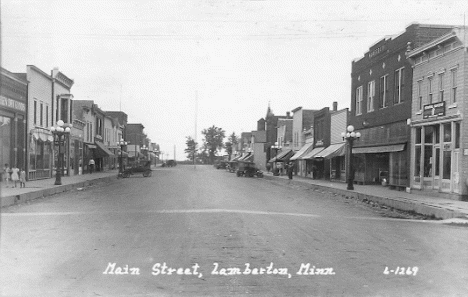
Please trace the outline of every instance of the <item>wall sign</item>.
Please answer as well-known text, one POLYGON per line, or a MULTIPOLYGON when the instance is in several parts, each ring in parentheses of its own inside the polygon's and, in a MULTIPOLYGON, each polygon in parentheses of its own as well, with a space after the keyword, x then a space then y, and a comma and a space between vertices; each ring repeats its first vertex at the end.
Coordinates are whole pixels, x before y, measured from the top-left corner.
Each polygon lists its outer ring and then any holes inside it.
POLYGON ((423 119, 432 118, 430 117, 444 116, 445 114, 445 101, 443 101, 441 102, 429 104, 424 105, 423 112, 423 119))

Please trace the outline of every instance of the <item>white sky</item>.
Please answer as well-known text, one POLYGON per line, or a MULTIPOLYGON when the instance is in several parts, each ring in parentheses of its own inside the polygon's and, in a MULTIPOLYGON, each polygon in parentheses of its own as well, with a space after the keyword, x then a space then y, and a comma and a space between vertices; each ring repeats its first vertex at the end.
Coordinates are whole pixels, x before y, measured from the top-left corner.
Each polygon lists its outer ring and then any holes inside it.
MULTIPOLYGON (((160 145, 162 150, 172 159, 175 145, 177 159, 184 159, 185 137, 195 135, 196 100, 198 104, 197 131, 215 125, 224 129, 227 135, 255 130, 257 120, 265 116, 269 101, 275 115, 282 115, 299 106, 308 109, 318 109, 332 105, 337 100, 339 109, 350 106, 351 61, 362 56, 370 46, 385 36, 399 34, 411 23, 463 25, 465 15, 468 11, 468 1, 389 1, 241 0, 27 0, 1 0, 2 41, 2 66, 11 72, 25 72, 28 64, 36 65, 47 73, 55 66, 75 81, 72 91, 75 99, 94 100, 103 110, 119 110, 121 101, 122 110, 128 114, 130 123, 142 123, 149 138, 160 145)), ((199 131, 197 140, 201 142, 202 137, 199 131)))

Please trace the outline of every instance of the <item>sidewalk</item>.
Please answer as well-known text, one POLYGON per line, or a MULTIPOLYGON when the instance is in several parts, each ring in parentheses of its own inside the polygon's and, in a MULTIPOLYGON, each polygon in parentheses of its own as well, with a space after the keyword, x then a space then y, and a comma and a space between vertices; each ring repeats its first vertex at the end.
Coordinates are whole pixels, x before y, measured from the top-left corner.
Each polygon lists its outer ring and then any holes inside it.
POLYGON ((421 214, 435 217, 439 219, 447 219, 460 218, 468 221, 468 202, 441 198, 433 196, 425 192, 414 190, 410 194, 404 191, 392 190, 390 188, 377 185, 354 185, 354 190, 347 190, 347 184, 340 182, 333 182, 325 180, 315 180, 294 175, 293 180, 289 180, 287 176, 274 176, 270 173, 265 173, 264 178, 297 185, 305 186, 314 190, 331 192, 346 197, 351 197, 361 200, 365 199, 400 210, 411 211, 421 214))
POLYGON ((70 191, 74 189, 89 186, 101 182, 105 182, 117 178, 118 170, 108 170, 110 171, 96 172, 92 174, 88 174, 62 177, 62 185, 54 185, 55 181, 55 178, 51 178, 32 181, 26 181, 26 188, 20 188, 18 183, 16 188, 14 188, 14 183, 10 182, 8 189, 5 183, 1 181, 0 192, 0 207, 11 206, 11 205, 23 203, 29 200, 52 195, 59 193, 70 191))

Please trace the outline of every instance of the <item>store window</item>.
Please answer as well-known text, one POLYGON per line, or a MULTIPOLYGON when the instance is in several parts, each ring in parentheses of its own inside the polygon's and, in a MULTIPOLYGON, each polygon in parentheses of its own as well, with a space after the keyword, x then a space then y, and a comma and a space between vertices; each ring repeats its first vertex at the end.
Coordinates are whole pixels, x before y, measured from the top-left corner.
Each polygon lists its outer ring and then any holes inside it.
POLYGON ((11 152, 12 154, 11 146, 12 126, 12 122, 13 124, 12 118, 5 116, 0 116, 0 141, 1 139, 0 146, 0 157, 2 168, 6 162, 7 163, 11 165, 11 152))
POLYGON ((415 149, 415 165, 414 176, 420 177, 420 171, 421 153, 421 146, 416 146, 415 149))
POLYGON ((444 137, 444 142, 447 143, 452 141, 452 134, 451 123, 445 123, 444 125, 443 123, 444 137))
POLYGON ((450 179, 451 177, 451 161, 452 151, 450 150, 446 151, 444 151, 443 156, 443 179, 450 179))
POLYGON ((460 129, 461 125, 460 122, 456 122, 455 125, 455 148, 460 148, 460 129))

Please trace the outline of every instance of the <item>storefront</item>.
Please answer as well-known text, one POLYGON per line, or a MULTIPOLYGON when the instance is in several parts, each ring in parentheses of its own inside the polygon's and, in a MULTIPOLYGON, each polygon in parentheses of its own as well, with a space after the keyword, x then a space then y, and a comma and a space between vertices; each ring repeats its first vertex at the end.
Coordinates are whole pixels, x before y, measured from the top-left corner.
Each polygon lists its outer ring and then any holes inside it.
POLYGON ((306 162, 306 175, 304 176, 308 176, 314 179, 318 179, 320 175, 323 175, 323 164, 322 160, 318 159, 316 159, 313 157, 325 149, 324 147, 316 147, 308 153, 299 158, 306 162))
POLYGON ((307 143, 289 159, 291 160, 289 161, 293 161, 295 162, 295 166, 297 170, 296 174, 300 176, 306 176, 307 171, 306 170, 306 161, 300 158, 302 157, 308 153, 313 149, 313 143, 307 143))
POLYGON ((315 155, 314 154, 314 159, 323 161, 324 171, 329 173, 323 178, 327 179, 345 181, 346 177, 345 164, 345 143, 339 143, 335 144, 332 144, 315 155))
POLYGON ((35 128, 30 131, 29 136, 29 158, 28 179, 33 180, 51 178, 53 174, 52 165, 54 155, 52 150, 56 148, 55 156, 58 156, 58 147, 54 148, 53 143, 53 137, 52 133, 48 130, 43 128, 35 128))
POLYGON ((3 167, 5 163, 15 167, 26 169, 26 161, 25 156, 27 140, 26 137, 26 109, 27 85, 26 81, 2 68, 1 70, 0 89, 0 163, 3 167))
POLYGON ((413 154, 414 158, 412 184, 412 188, 424 190, 429 190, 444 193, 459 195, 464 182, 460 177, 461 173, 460 169, 462 162, 460 137, 461 133, 461 119, 455 116, 455 119, 451 119, 444 121, 436 121, 422 124, 414 127, 414 143, 413 154))

